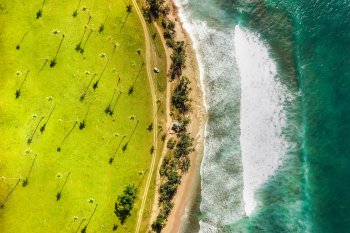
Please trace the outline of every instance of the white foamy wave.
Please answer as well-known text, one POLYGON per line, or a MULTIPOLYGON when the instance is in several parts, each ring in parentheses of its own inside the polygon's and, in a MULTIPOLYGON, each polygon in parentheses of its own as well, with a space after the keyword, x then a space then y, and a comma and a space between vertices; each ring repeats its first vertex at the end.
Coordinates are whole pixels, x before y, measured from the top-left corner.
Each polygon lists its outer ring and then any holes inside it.
POLYGON ((286 154, 288 147, 287 142, 282 135, 282 131, 286 125, 287 119, 283 106, 285 102, 291 96, 288 91, 278 80, 277 68, 275 63, 269 56, 269 51, 266 45, 260 40, 258 35, 254 33, 236 26, 235 33, 236 60, 241 79, 241 110, 240 125, 241 133, 240 140, 242 157, 244 189, 243 194, 246 215, 250 215, 258 204, 254 198, 255 193, 267 180, 273 176, 277 168, 281 165, 283 156, 286 154))
POLYGON ((187 1, 177 0, 175 2, 179 8, 179 14, 186 30, 190 34, 199 63, 202 85, 203 86, 206 105, 209 115, 209 120, 206 127, 206 135, 203 161, 201 167, 201 200, 200 209, 204 217, 200 222, 200 232, 207 233, 211 233, 222 232, 222 227, 240 220, 244 215, 243 196, 242 192, 243 188, 243 184, 240 149, 239 144, 239 120, 240 112, 239 108, 240 90, 240 85, 235 62, 234 47, 233 29, 225 31, 225 32, 211 28, 205 21, 199 20, 194 20, 187 8, 187 1))

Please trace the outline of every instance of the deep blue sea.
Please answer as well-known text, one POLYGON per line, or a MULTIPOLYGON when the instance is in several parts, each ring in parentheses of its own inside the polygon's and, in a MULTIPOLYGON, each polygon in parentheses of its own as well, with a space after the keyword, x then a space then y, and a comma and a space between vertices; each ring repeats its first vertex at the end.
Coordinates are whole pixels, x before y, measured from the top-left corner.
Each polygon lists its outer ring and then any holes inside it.
POLYGON ((201 169, 201 189, 193 208, 188 210, 181 230, 186 233, 198 232, 209 233, 237 232, 268 233, 300 232, 321 233, 350 232, 350 0, 176 0, 184 26, 190 34, 200 64, 202 85, 209 117, 206 127, 205 151, 201 169))

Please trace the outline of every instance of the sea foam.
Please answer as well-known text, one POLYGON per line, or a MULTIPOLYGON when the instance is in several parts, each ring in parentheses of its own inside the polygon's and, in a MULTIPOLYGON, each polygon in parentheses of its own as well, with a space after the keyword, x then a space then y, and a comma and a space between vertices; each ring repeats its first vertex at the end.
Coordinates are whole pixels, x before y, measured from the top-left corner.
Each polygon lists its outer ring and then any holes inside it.
POLYGON ((207 22, 199 19, 194 19, 188 10, 188 1, 176 0, 175 2, 179 8, 179 13, 185 29, 190 34, 197 57, 199 63, 202 85, 204 92, 206 107, 209 115, 209 119, 206 128, 206 134, 203 161, 201 167, 201 197, 200 210, 203 216, 200 221, 200 232, 210 233, 221 232, 223 226, 236 222, 244 217, 243 194, 242 195, 243 187, 242 166, 239 142, 239 109, 240 87, 234 55, 234 30, 231 28, 224 32, 216 29, 208 25, 207 22))
POLYGON ((236 59, 241 80, 241 101, 240 124, 241 134, 240 139, 243 169, 243 177, 244 185, 243 196, 246 214, 250 215, 258 204, 254 198, 255 193, 274 173, 281 164, 288 148, 287 142, 283 137, 282 132, 287 123, 286 113, 283 106, 289 95, 287 89, 279 82, 276 64, 270 57, 268 47, 262 42, 257 34, 236 26, 235 31, 235 37, 236 59))

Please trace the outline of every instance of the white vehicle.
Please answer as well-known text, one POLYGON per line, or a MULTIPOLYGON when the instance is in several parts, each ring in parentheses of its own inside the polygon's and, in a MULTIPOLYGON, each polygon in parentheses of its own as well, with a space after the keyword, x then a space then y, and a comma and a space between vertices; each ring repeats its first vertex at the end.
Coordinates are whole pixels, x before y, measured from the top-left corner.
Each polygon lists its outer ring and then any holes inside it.
POLYGON ((155 73, 159 73, 161 71, 156 67, 154 67, 154 71, 155 73))

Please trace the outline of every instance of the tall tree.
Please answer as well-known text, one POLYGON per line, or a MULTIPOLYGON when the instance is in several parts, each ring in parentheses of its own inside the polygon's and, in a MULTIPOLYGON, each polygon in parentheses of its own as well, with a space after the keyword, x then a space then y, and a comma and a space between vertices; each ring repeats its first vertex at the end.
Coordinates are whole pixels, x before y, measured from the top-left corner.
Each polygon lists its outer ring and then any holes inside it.
POLYGON ((77 125, 77 121, 75 121, 75 123, 71 129, 63 139, 60 145, 57 149, 57 152, 60 152, 61 151, 61 147, 62 147, 65 141, 72 132, 76 126, 77 125))
POLYGON ((120 33, 122 31, 129 16, 132 11, 132 5, 129 3, 126 7, 127 16, 126 17, 120 30, 120 33))
POLYGON ((54 66, 58 63, 56 62, 57 56, 58 54, 62 45, 65 35, 63 34, 59 45, 55 55, 54 57, 50 62, 50 66, 51 68, 56 67, 54 66))
POLYGON ((21 94, 21 90, 28 76, 29 72, 29 71, 28 69, 24 79, 21 84, 19 88, 19 89, 16 90, 15 95, 16 99, 18 99, 19 98, 21 94))
POLYGON ((29 32, 29 29, 22 37, 19 43, 19 44, 16 45, 16 49, 19 50, 20 48, 20 46, 25 38, 29 32))
POLYGON ((38 18, 42 17, 42 13, 44 5, 46 1, 47 0, 43 0, 43 1, 42 5, 40 9, 36 14, 36 19, 40 19, 38 18))

